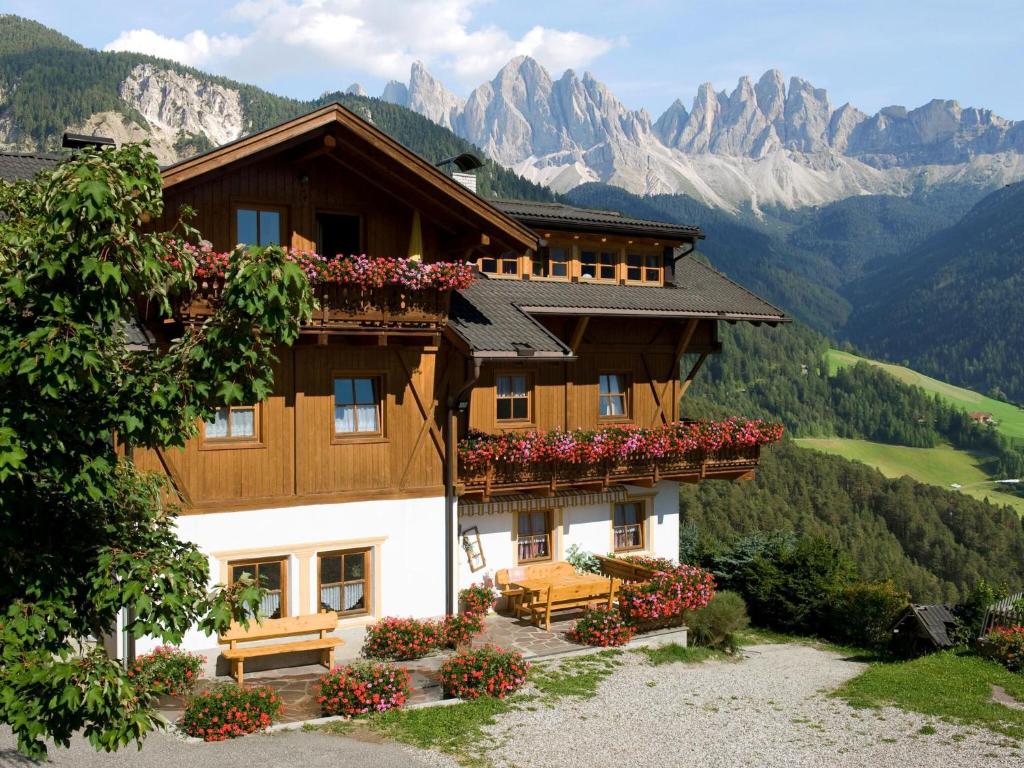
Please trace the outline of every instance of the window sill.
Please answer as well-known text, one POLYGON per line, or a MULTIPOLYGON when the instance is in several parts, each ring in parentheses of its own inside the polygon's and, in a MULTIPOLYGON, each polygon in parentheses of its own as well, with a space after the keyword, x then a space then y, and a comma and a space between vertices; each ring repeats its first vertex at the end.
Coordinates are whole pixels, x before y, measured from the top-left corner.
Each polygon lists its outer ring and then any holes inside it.
POLYGON ((350 445, 361 444, 359 445, 389 443, 390 439, 381 435, 375 435, 359 436, 357 433, 352 435, 335 435, 331 441, 331 445, 350 445))
POLYGON ((267 449, 266 443, 257 441, 237 441, 225 440, 223 441, 205 441, 200 444, 198 450, 203 451, 240 450, 267 449))
POLYGON ((514 429, 518 430, 523 429, 536 429, 537 427, 535 422, 527 420, 511 420, 495 419, 497 426, 504 429, 514 429))

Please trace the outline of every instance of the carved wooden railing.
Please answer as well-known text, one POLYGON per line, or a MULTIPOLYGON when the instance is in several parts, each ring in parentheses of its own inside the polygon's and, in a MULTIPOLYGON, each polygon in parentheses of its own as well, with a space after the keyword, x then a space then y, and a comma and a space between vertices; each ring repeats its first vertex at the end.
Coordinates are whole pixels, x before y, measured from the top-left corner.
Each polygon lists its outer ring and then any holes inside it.
POLYGON ((698 480, 711 477, 737 478, 757 467, 760 455, 760 446, 724 449, 713 453, 700 454, 672 460, 642 460, 614 465, 547 462, 527 464, 497 461, 470 468, 460 465, 459 480, 465 494, 481 494, 486 498, 495 493, 538 490, 553 492, 561 488, 592 486, 604 488, 614 484, 651 484, 663 480, 698 480))
MULTIPOLYGON (((414 290, 395 285, 378 288, 370 288, 334 283, 327 283, 312 286, 318 305, 310 322, 304 324, 303 329, 310 331, 351 328, 419 328, 434 329, 442 327, 447 323, 452 289, 427 288, 414 290)), ((183 322, 191 323, 202 322, 215 311, 223 286, 222 281, 206 281, 192 294, 182 299, 177 305, 177 316, 183 322)))

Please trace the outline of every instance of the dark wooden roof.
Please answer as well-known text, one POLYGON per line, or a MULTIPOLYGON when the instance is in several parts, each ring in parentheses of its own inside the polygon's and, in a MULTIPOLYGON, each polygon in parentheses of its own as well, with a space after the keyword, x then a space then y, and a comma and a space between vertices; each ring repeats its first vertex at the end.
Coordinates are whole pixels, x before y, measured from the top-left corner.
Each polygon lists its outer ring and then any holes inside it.
POLYGON ((940 604, 928 605, 911 604, 904 615, 897 623, 893 629, 898 631, 900 626, 912 619, 924 635, 938 648, 950 648, 954 643, 947 632, 956 624, 956 618, 949 606, 940 604))
POLYGON ((619 234, 681 240, 703 239, 704 234, 700 227, 633 218, 611 211, 579 208, 563 204, 512 200, 495 200, 493 205, 508 215, 534 228, 619 234))
POLYGON ((532 352, 534 356, 563 358, 572 357, 571 351, 536 320, 536 316, 548 314, 617 317, 644 317, 686 319, 703 318, 775 324, 790 321, 784 313, 705 264, 685 257, 676 264, 676 285, 666 287, 638 286, 582 282, 532 281, 482 277, 453 298, 449 327, 468 344, 471 354, 482 357, 503 357, 532 352))
POLYGON ((58 155, 43 153, 16 153, 0 152, 0 178, 7 181, 30 178, 40 171, 53 167, 62 158, 58 155))

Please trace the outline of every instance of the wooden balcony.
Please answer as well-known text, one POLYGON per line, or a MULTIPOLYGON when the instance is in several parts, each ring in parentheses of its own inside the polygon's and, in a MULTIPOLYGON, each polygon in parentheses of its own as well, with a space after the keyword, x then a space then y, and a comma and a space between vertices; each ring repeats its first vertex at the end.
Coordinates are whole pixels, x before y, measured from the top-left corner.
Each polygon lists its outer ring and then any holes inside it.
MULTIPOLYGON (((435 332, 446 326, 452 290, 431 289, 411 290, 397 286, 367 289, 343 284, 322 284, 313 286, 318 305, 310 322, 303 325, 303 332, 345 331, 350 332, 435 332)), ((177 317, 183 323, 200 323, 213 314, 216 309, 223 283, 205 283, 193 294, 180 301, 177 307, 177 317)))
POLYGON ((557 463, 525 464, 494 462, 468 472, 461 464, 459 474, 460 494, 482 496, 485 500, 496 494, 515 492, 536 492, 540 494, 551 494, 560 489, 590 487, 604 489, 611 485, 627 484, 650 486, 662 480, 672 480, 695 483, 707 479, 722 479, 726 480, 751 479, 759 462, 760 445, 666 461, 647 460, 613 466, 557 463))

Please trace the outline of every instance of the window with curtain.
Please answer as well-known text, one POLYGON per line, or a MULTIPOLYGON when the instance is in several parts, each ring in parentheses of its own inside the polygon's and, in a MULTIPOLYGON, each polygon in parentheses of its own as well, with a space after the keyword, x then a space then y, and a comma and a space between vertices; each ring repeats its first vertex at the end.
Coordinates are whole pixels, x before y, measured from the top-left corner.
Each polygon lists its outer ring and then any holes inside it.
POLYGON ((336 436, 355 435, 364 436, 383 435, 382 419, 383 411, 381 397, 381 381, 379 377, 345 377, 334 379, 334 395, 335 399, 334 420, 334 432, 336 436))
POLYGON ((258 440, 258 405, 249 405, 247 406, 224 406, 218 409, 211 420, 204 422, 203 436, 204 442, 252 442, 258 440))
POLYGON ((656 253, 628 253, 626 257, 626 279, 630 282, 637 282, 649 284, 661 284, 663 280, 663 260, 661 255, 656 253))
POLYGON ((369 613, 371 574, 371 550, 367 549, 354 550, 326 553, 319 555, 319 571, 318 575, 319 607, 321 611, 334 611, 340 614, 355 615, 369 613))
POLYGON ((604 418, 628 418, 627 375, 620 373, 599 374, 599 417, 604 418))
POLYGON ((551 515, 550 511, 531 511, 518 513, 517 534, 517 555, 519 563, 548 560, 552 560, 552 542, 551 515))
POLYGON ((266 590, 260 604, 260 615, 270 618, 279 618, 287 616, 287 597, 286 582, 287 560, 282 557, 235 561, 229 563, 230 583, 234 583, 244 574, 249 574, 261 586, 266 590))
POLYGON ((496 380, 496 411, 497 419, 501 421, 530 421, 530 382, 528 374, 515 374, 513 375, 497 375, 496 380))
POLYGON ((269 208, 247 208, 236 208, 236 239, 238 243, 249 245, 265 246, 281 244, 281 210, 269 208))
POLYGON ((614 552, 620 552, 641 549, 645 547, 644 534, 645 511, 643 503, 638 502, 615 503, 613 521, 614 552))

